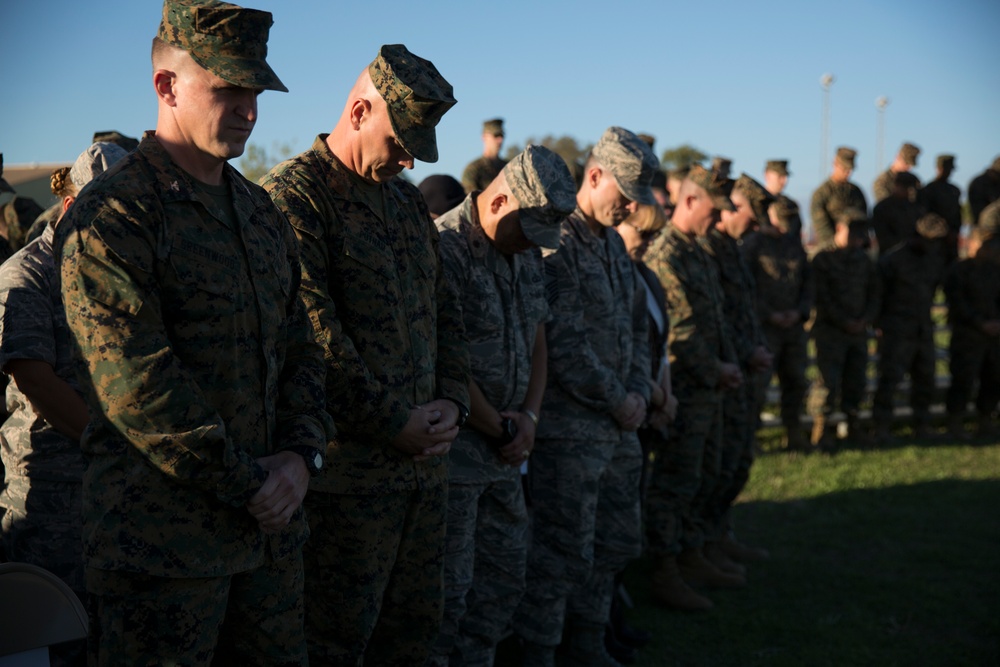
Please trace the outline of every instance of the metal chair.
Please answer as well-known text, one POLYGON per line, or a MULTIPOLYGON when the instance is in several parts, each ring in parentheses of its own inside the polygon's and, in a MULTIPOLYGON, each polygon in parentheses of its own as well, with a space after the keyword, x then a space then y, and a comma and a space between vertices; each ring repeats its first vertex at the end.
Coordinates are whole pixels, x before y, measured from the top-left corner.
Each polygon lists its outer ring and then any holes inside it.
POLYGON ((49 665, 48 647, 65 642, 87 638, 89 627, 87 613, 77 595, 62 580, 43 568, 25 563, 0 563, 0 667, 36 665, 49 665))

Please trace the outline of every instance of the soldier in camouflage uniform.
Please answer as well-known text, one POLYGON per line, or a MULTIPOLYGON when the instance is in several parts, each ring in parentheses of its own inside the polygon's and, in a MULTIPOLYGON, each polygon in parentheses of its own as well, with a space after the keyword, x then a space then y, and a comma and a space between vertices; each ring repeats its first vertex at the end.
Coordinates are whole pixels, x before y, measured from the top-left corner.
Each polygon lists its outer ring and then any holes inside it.
POLYGON ((318 135, 311 149, 274 167, 262 183, 294 228, 301 248, 302 295, 327 358, 326 401, 340 435, 327 470, 312 482, 307 503, 312 536, 304 552, 306 568, 306 622, 311 661, 321 664, 422 665, 438 635, 443 611, 443 565, 446 526, 448 450, 469 412, 469 363, 460 310, 449 291, 439 258, 439 236, 418 188, 396 176, 416 160, 437 161, 435 125, 455 103, 451 86, 431 63, 398 44, 382 46, 375 60, 359 74, 332 133, 318 135))
MULTIPOLYGON (((756 285, 756 304, 769 349, 774 356, 773 365, 781 388, 780 415, 786 434, 786 445, 789 450, 805 449, 807 444, 800 420, 807 387, 805 372, 808 362, 806 324, 810 317, 813 304, 813 288, 812 269, 801 241, 801 221, 797 205, 791 200, 780 199, 768 208, 769 221, 761 225, 761 230, 743 243, 743 251, 756 285)), ((759 378, 756 393, 758 406, 763 405, 772 374, 763 372, 759 378)))
POLYGON ((655 459, 646 500, 646 524, 648 551, 654 562, 652 594, 659 603, 682 610, 710 609, 712 602, 689 588, 684 579, 699 583, 733 587, 745 584, 743 577, 719 571, 701 552, 705 534, 703 508, 718 473, 718 449, 721 437, 721 392, 740 388, 743 379, 732 343, 726 332, 723 295, 716 266, 698 241, 720 218, 720 210, 734 210, 717 176, 700 166, 694 166, 680 186, 676 210, 670 225, 646 253, 646 262, 664 286, 671 325, 667 348, 675 392, 679 402, 676 418, 663 454, 655 459))
POLYGON ((727 333, 734 346, 737 360, 744 378, 743 386, 723 393, 722 419, 723 423, 718 475, 704 509, 706 530, 703 551, 706 558, 724 572, 745 576, 746 568, 731 558, 725 546, 729 533, 729 511, 733 503, 745 486, 753 461, 758 414, 755 391, 759 376, 770 370, 772 358, 756 309, 756 290, 751 272, 741 252, 739 244, 742 238, 762 221, 768 219, 768 208, 775 199, 763 186, 746 174, 742 174, 732 185, 731 200, 736 211, 722 211, 721 220, 705 237, 704 247, 714 261, 722 286, 727 333))
MULTIPOLYGON (((86 463, 78 442, 89 417, 75 377, 70 336, 59 290, 58 271, 52 248, 54 225, 0 267, 0 368, 16 381, 7 387, 7 405, 13 414, 0 428, 0 440, 6 476, 0 504, 5 510, 0 531, 8 560, 39 565, 60 577, 85 602, 81 507, 82 478, 86 463)), ((84 185, 126 154, 114 144, 94 144, 77 159, 72 168, 61 168, 53 179, 53 193, 60 198, 60 209, 66 210, 84 185)), ((54 663, 85 663, 85 641, 51 648, 54 663)))
POLYGON ((467 193, 484 190, 502 170, 506 163, 499 155, 504 139, 503 119, 498 118, 484 121, 482 137, 484 149, 483 155, 467 165, 463 172, 461 182, 467 193))
POLYGON ((839 147, 836 152, 831 175, 812 195, 810 211, 813 238, 819 250, 832 248, 836 220, 845 210, 854 209, 867 215, 867 205, 864 195, 858 186, 848 180, 854 169, 857 150, 845 147, 839 147))
POLYGON ((297 245, 291 229, 261 189, 245 180, 226 160, 241 155, 256 119, 256 98, 263 89, 286 90, 264 59, 271 14, 224 3, 167 0, 153 51, 153 82, 158 98, 157 130, 145 134, 139 147, 88 186, 58 225, 53 245, 61 260, 61 290, 91 420, 80 443, 89 461, 83 489, 83 543, 90 608, 92 664, 305 664, 301 549, 308 529, 300 503, 334 428, 323 408, 323 352, 313 341, 306 313, 298 297, 297 245))
POLYGON ((428 665, 492 666, 496 645, 506 629, 524 590, 528 521, 519 469, 531 453, 546 380, 546 352, 544 323, 550 319, 540 248, 558 249, 560 222, 575 209, 574 182, 563 159, 544 147, 528 145, 484 191, 470 193, 462 204, 435 221, 441 234, 442 267, 460 308, 470 349, 472 380, 470 384, 471 412, 467 428, 461 430, 449 454, 448 530, 445 563, 445 612, 441 632, 428 665))
POLYGON ((948 225, 947 250, 947 259, 949 264, 958 258, 958 243, 962 224, 961 193, 960 189, 948 181, 955 168, 955 156, 944 154, 937 156, 937 177, 918 191, 918 201, 927 213, 936 213, 945 219, 948 225))
POLYGON ((898 244, 908 240, 913 236, 917 222, 925 211, 923 207, 916 202, 918 181, 915 175, 909 172, 901 172, 893 175, 892 193, 880 201, 873 209, 871 222, 878 244, 878 257, 883 255, 898 244))
POLYGON ((808 410, 813 419, 812 444, 825 449, 833 445, 829 416, 839 407, 846 415, 850 438, 857 438, 861 435, 858 419, 859 406, 865 392, 868 357, 868 331, 879 311, 879 287, 877 270, 864 248, 871 226, 862 211, 847 209, 837 221, 834 248, 819 252, 812 260, 815 289, 816 320, 812 328, 816 349, 816 364, 819 372, 810 392, 808 410))
POLYGON ((655 204, 649 185, 659 164, 649 147, 630 131, 613 126, 605 131, 588 159, 575 210, 562 224, 559 251, 544 256, 551 320, 546 327, 549 367, 535 452, 528 475, 534 510, 526 592, 514 620, 514 630, 526 643, 526 665, 551 665, 566 625, 569 665, 617 665, 605 650, 604 633, 609 617, 615 577, 641 550, 639 490, 642 456, 636 430, 644 419, 650 395, 650 368, 645 291, 620 238, 610 227, 623 221, 638 203, 655 204))
POLYGON ((990 204, 1000 199, 1000 156, 998 156, 988 168, 971 181, 968 190, 968 197, 971 216, 971 225, 975 226, 979 224, 981 214, 990 204))
POLYGON ((893 414, 895 389, 906 373, 911 377, 910 404, 913 410, 913 426, 916 437, 923 438, 929 436, 929 411, 935 388, 936 351, 934 341, 934 324, 931 318, 931 310, 936 291, 943 279, 946 265, 946 249, 944 245, 948 230, 946 220, 935 214, 927 214, 920 218, 911 237, 883 255, 878 262, 880 290, 880 312, 875 322, 879 337, 878 383, 874 398, 873 417, 877 442, 889 442, 893 414))
MULTIPOLYGON (((969 234, 968 257, 952 265, 945 280, 944 287, 948 305, 948 319, 951 331, 949 358, 951 378, 946 398, 949 432, 953 437, 963 440, 970 439, 962 424, 972 394, 974 384, 978 379, 979 387, 975 400, 981 435, 986 435, 993 431, 993 420, 1000 394, 1000 292, 1000 252, 995 248, 981 248, 987 233, 984 226, 978 226, 969 234)), ((995 204, 988 208, 997 227, 1000 227, 1000 205, 995 204)))
MULTIPOLYGON (((896 175, 904 173, 912 174, 911 169, 916 166, 920 152, 920 148, 910 143, 904 143, 901 147, 890 167, 876 178, 873 184, 873 192, 875 205, 893 194, 894 182, 896 175)), ((919 179, 916 179, 916 190, 920 187, 919 179)))
MULTIPOLYGON (((764 176, 764 187, 774 198, 776 203, 784 210, 794 210, 798 216, 799 204, 784 193, 790 174, 787 160, 770 160, 766 162, 764 176)), ((792 233, 801 235, 801 221, 799 217, 799 229, 789 230, 792 233)), ((762 229, 769 224, 769 220, 763 220, 759 223, 762 229)))

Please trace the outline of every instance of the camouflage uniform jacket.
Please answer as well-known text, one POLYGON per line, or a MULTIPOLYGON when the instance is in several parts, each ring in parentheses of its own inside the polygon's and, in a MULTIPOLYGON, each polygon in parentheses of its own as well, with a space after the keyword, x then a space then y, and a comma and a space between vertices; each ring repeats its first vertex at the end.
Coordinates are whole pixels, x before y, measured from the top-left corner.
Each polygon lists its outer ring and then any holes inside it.
MULTIPOLYGON (((60 379, 79 391, 74 369, 69 331, 62 303, 52 247, 53 229, 48 226, 41 236, 23 248, 0 268, 0 369, 12 360, 34 360, 48 363, 60 379)), ((81 483, 86 464, 79 443, 58 431, 41 417, 13 381, 7 386, 6 407, 11 415, 0 429, 0 438, 7 485, 0 499, 0 505, 24 512, 27 493, 45 489, 49 482, 81 483)))
POLYGON ((944 289, 948 306, 948 321, 952 328, 963 327, 982 333, 980 326, 989 320, 1000 320, 1000 266, 996 262, 973 256, 954 263, 949 269, 944 282, 944 289))
MULTIPOLYGON (((896 172, 889 168, 880 174, 875 180, 873 184, 873 196, 876 204, 891 196, 893 191, 896 172)), ((919 190, 921 186, 918 180, 916 186, 919 190)))
POLYGON ((224 171, 239 229, 232 229, 225 213, 171 159, 150 131, 138 148, 85 188, 60 224, 55 234, 55 254, 62 257, 61 278, 62 296, 81 369, 81 385, 92 416, 81 442, 89 464, 84 480, 84 546, 88 567, 172 577, 215 577, 250 569, 299 549, 309 532, 301 508, 282 532, 266 536, 244 506, 268 475, 256 460, 295 444, 324 449, 334 430, 323 408, 323 353, 313 341, 305 311, 297 297, 298 273, 297 246, 291 229, 263 192, 226 164, 224 171))
POLYGON ((716 391, 718 387, 722 363, 737 363, 736 353, 732 342, 726 334, 726 325, 723 310, 725 301, 716 265, 697 241, 670 225, 654 242, 644 257, 645 264, 657 274, 664 288, 671 325, 668 341, 668 353, 674 387, 685 383, 693 389, 716 391))
POLYGON ((849 248, 835 248, 819 252, 812 260, 815 288, 816 323, 844 330, 848 321, 860 319, 872 324, 879 313, 879 280, 876 266, 863 249, 849 248))
POLYGON ((929 183, 918 192, 918 200, 929 213, 935 213, 941 216, 947 221, 949 229, 954 235, 960 231, 962 225, 961 192, 958 187, 942 178, 938 178, 929 183))
POLYGON ((496 177, 503 169, 507 162, 499 157, 491 158, 482 156, 467 165, 462 174, 462 184, 467 194, 475 191, 484 190, 496 177))
POLYGON ((982 212, 989 204, 1000 199, 1000 172, 988 169, 971 181, 967 191, 972 226, 979 225, 979 218, 982 212))
POLYGON ((329 493, 362 494, 406 490, 444 482, 447 478, 447 459, 438 456, 419 463, 390 444, 407 423, 411 408, 439 398, 452 398, 468 406, 469 363, 460 310, 448 291, 439 256, 439 236, 418 188, 398 178, 382 184, 369 184, 345 168, 327 147, 325 134, 317 137, 311 149, 276 166, 262 181, 265 188, 293 226, 300 243, 302 278, 301 292, 327 360, 326 404, 337 425, 338 439, 321 474, 312 481, 310 489, 329 493))
POLYGON ((721 281, 725 316, 728 334, 734 346, 736 356, 742 368, 746 369, 751 356, 758 346, 768 347, 757 313, 755 282, 741 253, 738 241, 714 227, 701 242, 709 256, 713 258, 721 281))
POLYGON ((810 263, 798 235, 790 232, 776 238, 760 233, 750 235, 742 245, 742 250, 756 285, 756 301, 759 320, 766 325, 774 313, 795 310, 799 313, 801 323, 808 321, 813 305, 813 277, 810 263))
POLYGON ((648 379, 651 375, 646 292, 621 239, 614 230, 606 228, 603 239, 592 233, 578 207, 562 224, 559 250, 545 255, 546 286, 552 317, 546 328, 548 352, 548 374, 542 409, 544 413, 537 430, 538 438, 567 438, 618 443, 623 434, 611 413, 622 405, 628 392, 639 393, 648 401, 650 393, 648 379))
POLYGON ((916 336, 922 333, 933 332, 933 323, 931 319, 931 309, 936 291, 943 278, 946 265, 944 247, 935 247, 924 253, 918 253, 916 244, 912 241, 898 245, 880 258, 878 264, 881 291, 880 312, 875 324, 887 337, 896 333, 916 336))
POLYGON ((838 183, 829 178, 813 193, 810 210, 810 215, 814 238, 819 248, 824 249, 832 246, 837 216, 846 209, 855 208, 867 214, 867 203, 863 193, 858 186, 850 182, 838 183))
MULTIPOLYGON (((490 404, 499 411, 520 409, 527 391, 532 368, 531 362, 538 326, 551 318, 545 295, 543 266, 539 249, 533 249, 512 255, 509 262, 494 246, 481 227, 473 195, 468 195, 462 204, 436 220, 441 236, 440 244, 442 264, 449 288, 454 294, 453 302, 459 304, 469 348, 472 377, 490 404)), ((463 428, 449 452, 450 482, 479 482, 510 478, 518 470, 502 462, 496 454, 496 448, 473 428, 463 428)))

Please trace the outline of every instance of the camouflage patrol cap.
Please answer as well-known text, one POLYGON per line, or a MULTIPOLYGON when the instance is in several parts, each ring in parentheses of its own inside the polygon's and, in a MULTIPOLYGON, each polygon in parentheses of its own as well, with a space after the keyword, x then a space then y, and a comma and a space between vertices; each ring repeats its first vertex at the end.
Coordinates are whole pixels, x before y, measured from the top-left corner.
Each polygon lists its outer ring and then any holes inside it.
POLYGON ((89 147, 79 156, 70 169, 69 178, 72 183, 80 188, 88 184, 92 179, 101 174, 117 161, 129 154, 125 149, 116 144, 108 142, 96 142, 89 147))
POLYGON ((857 150, 847 147, 838 147, 835 158, 842 166, 852 170, 855 168, 855 159, 857 154, 857 150))
POLYGON ((14 190, 6 180, 2 178, 3 170, 3 156, 0 152, 0 192, 15 192, 14 190))
POLYGON ((483 122, 483 134, 490 134, 494 136, 505 136, 503 124, 504 122, 502 118, 497 118, 493 119, 487 120, 483 122))
POLYGON ((659 166, 659 162, 648 145, 632 132, 620 127, 612 126, 607 129, 592 150, 592 156, 605 168, 610 171, 617 183, 619 191, 629 200, 644 204, 656 204, 650 185, 659 166))
POLYGON ((918 157, 921 151, 920 148, 913 144, 909 143, 904 143, 901 147, 899 153, 900 156, 907 165, 912 166, 916 166, 918 157))
POLYGON ((157 37, 165 42, 186 51, 198 65, 232 85, 245 88, 274 90, 284 92, 289 91, 266 62, 268 33, 273 21, 269 12, 245 8, 216 0, 164 0, 163 13, 157 37))
POLYGON ((950 154, 942 154, 937 156, 937 160, 936 161, 938 169, 945 170, 955 170, 955 156, 950 154))
POLYGON ((435 127, 443 116, 456 102, 451 84, 447 82, 431 62, 413 54, 402 44, 382 45, 377 56, 369 66, 368 71, 375 88, 386 102, 389 116, 396 139, 411 156, 425 162, 432 163, 438 160, 435 127))
POLYGON ((789 176, 790 174, 787 167, 788 165, 788 160, 769 160, 766 164, 765 171, 772 171, 783 176, 789 176))
POLYGON ((735 207, 732 203, 727 194, 727 182, 721 179, 716 171, 711 171, 700 165, 697 164, 692 166, 686 178, 706 191, 711 198, 717 210, 723 210, 734 211, 735 207))
POLYGON ((743 193, 747 198, 758 224, 764 224, 768 222, 768 207, 775 201, 775 197, 769 192, 758 182, 747 174, 743 173, 735 182, 733 190, 743 193))
POLYGON ((732 164, 732 160, 728 158, 718 156, 713 158, 711 170, 719 174, 724 178, 727 178, 732 164))
POLYGON ((922 216, 917 222, 915 228, 916 234, 926 239, 932 240, 946 237, 948 234, 948 228, 947 221, 941 216, 935 213, 929 213, 922 216))
POLYGON ((130 152, 139 146, 139 141, 135 138, 126 136, 115 130, 109 131, 99 131, 94 133, 92 143, 108 142, 118 145, 126 151, 130 152))
POLYGON ((560 223, 576 208, 575 183, 564 160, 557 154, 543 146, 529 145, 507 164, 502 171, 507 183, 519 205, 518 211, 520 224, 525 237, 536 246, 548 249, 559 248, 560 223))
POLYGON ((654 148, 655 141, 655 137, 648 133, 640 133, 636 135, 652 149, 654 148))

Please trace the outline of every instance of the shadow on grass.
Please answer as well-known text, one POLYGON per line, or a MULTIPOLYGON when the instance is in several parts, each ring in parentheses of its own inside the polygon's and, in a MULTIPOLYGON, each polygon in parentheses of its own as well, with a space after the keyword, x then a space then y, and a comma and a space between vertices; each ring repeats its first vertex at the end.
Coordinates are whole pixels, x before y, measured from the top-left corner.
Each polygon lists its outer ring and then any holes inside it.
POLYGON ((643 650, 637 665, 655 666, 881 666, 1000 665, 1000 481, 953 481, 948 480, 869 490, 849 490, 794 502, 746 502, 733 509, 741 540, 768 547, 772 559, 750 565, 746 590, 707 593, 717 607, 704 615, 679 613, 654 606, 646 586, 650 563, 644 560, 632 565, 625 580, 637 605, 629 615, 634 624, 654 632, 655 640, 643 650))

